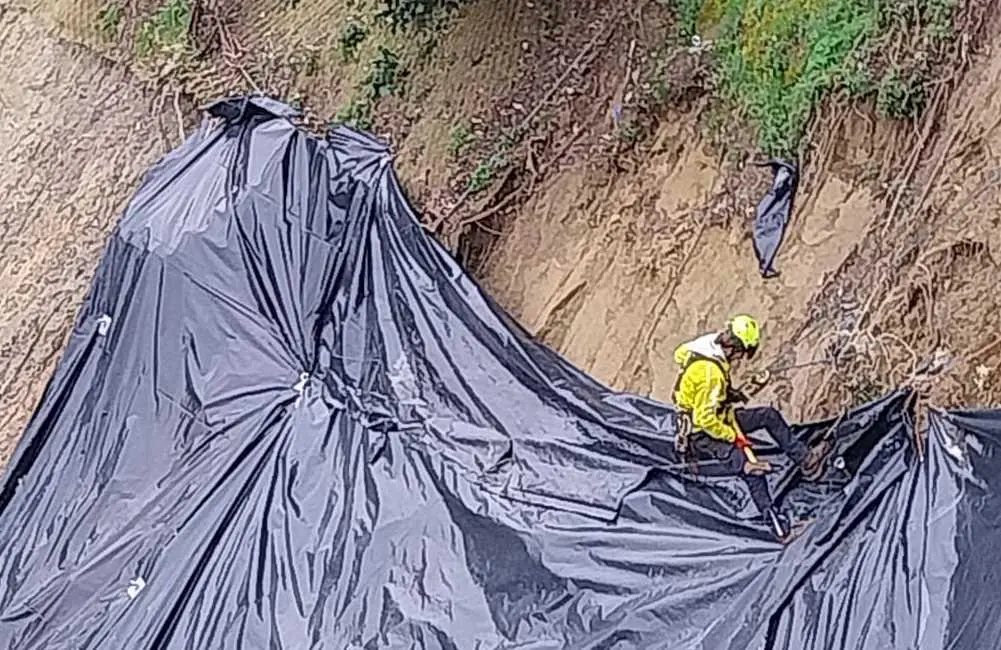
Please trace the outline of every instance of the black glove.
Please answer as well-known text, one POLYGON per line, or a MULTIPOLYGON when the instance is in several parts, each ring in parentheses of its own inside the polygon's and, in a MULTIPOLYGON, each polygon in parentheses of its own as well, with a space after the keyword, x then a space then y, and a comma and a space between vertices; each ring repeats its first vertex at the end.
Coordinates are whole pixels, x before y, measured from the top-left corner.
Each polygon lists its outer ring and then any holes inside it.
POLYGON ((726 399, 724 403, 727 405, 734 404, 742 404, 747 403, 749 399, 745 392, 738 388, 730 388, 726 399))

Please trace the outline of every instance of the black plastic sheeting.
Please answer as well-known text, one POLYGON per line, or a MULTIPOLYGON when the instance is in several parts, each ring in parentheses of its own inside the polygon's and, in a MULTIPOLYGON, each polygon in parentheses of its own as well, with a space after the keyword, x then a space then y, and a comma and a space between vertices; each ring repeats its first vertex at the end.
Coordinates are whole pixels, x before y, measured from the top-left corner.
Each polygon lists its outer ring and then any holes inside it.
POLYGON ((740 480, 699 478, 672 456, 673 411, 663 404, 603 387, 525 335, 418 225, 393 172, 389 150, 367 136, 342 127, 319 140, 293 126, 288 107, 266 99, 233 99, 214 104, 201 131, 149 172, 112 236, 62 360, 9 466, 0 497, 0 648, 336 649, 878 648, 973 649, 999 647, 1001 568, 993 551, 1001 518, 1001 413, 932 414, 925 463, 915 456, 910 394, 897 392, 839 419, 796 428, 801 436, 833 435, 844 470, 832 464, 822 482, 805 485, 765 435, 754 433, 761 454, 778 465, 771 487, 786 508, 815 522, 787 548, 771 540, 740 480))
POLYGON ((799 178, 796 166, 784 160, 772 160, 756 165, 770 167, 773 172, 772 186, 758 204, 753 229, 753 244, 758 261, 760 274, 765 278, 777 277, 779 273, 774 267, 774 263, 785 234, 792 210, 799 178))

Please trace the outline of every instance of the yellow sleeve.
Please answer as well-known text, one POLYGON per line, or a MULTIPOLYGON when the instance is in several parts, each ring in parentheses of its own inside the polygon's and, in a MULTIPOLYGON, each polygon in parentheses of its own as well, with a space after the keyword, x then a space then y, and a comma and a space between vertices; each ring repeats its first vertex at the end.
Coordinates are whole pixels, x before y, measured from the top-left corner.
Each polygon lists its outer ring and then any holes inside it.
POLYGON ((683 343, 674 350, 674 360, 677 365, 684 366, 690 354, 687 343, 683 343))
POLYGON ((720 405, 724 398, 726 389, 726 382, 723 373, 714 363, 707 361, 697 361, 690 366, 689 370, 698 381, 696 389, 693 396, 692 421, 695 428, 702 430, 712 437, 731 443, 736 439, 736 430, 721 417, 720 405))

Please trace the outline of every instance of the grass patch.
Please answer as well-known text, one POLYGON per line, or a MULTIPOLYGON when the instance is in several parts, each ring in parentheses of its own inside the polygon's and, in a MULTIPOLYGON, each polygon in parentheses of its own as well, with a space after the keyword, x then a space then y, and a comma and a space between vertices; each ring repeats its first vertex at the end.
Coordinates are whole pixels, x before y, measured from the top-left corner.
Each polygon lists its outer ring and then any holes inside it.
POLYGON ((651 89, 651 95, 657 104, 666 104, 669 100, 671 96, 671 82, 665 73, 664 69, 663 58, 658 55, 655 61, 655 67, 650 79, 651 89))
POLYGON ((373 126, 372 117, 373 106, 363 98, 356 97, 347 104, 338 110, 335 116, 335 121, 347 124, 356 128, 367 131, 371 130, 373 126))
POLYGON ((681 37, 686 40, 697 34, 699 20, 704 8, 703 5, 703 0, 677 0, 678 29, 681 37))
POLYGON ((358 60, 357 51, 359 47, 368 36, 368 30, 362 25, 356 22, 349 22, 342 30, 338 38, 338 47, 342 61, 347 62, 355 62, 358 60))
POLYGON ((367 75, 363 83, 370 97, 374 100, 391 95, 402 95, 404 91, 404 85, 409 73, 407 69, 401 62, 397 54, 388 48, 380 46, 378 55, 371 64, 367 75))
POLYGON ((861 376, 849 380, 847 387, 851 395, 851 408, 856 408, 868 404, 881 398, 887 392, 880 382, 874 378, 861 376))
POLYGON ((639 141, 642 134, 641 126, 634 118, 623 118, 616 126, 616 134, 620 142, 625 145, 630 146, 634 145, 639 141))
POLYGON ((119 3, 110 3, 102 8, 98 13, 97 20, 97 27, 102 40, 109 42, 115 41, 118 37, 119 31, 124 14, 124 9, 119 3))
POLYGON ((166 0, 155 13, 141 24, 136 37, 136 53, 141 59, 156 54, 176 54, 186 51, 190 45, 189 33, 192 16, 190 0, 166 0))
POLYGON ((878 113, 885 117, 900 119, 915 118, 920 114, 926 103, 927 96, 921 77, 913 73, 907 74, 895 66, 889 68, 884 74, 877 87, 876 104, 878 113))
POLYGON ((714 62, 722 98, 756 129, 760 148, 773 155, 793 155, 814 109, 829 94, 842 89, 857 97, 876 95, 883 114, 896 117, 914 117, 923 105, 923 88, 928 80, 930 54, 951 36, 953 15, 962 0, 729 0, 677 0, 679 35, 687 39, 696 34, 713 39, 714 62), (889 61, 906 61, 892 71, 889 61))
POLYGON ((439 33, 445 29, 457 10, 468 0, 379 0, 375 18, 387 25, 393 34, 405 33, 414 38, 417 44, 418 60, 426 62, 439 45, 439 33))
POLYGON ((502 168, 507 164, 504 156, 499 152, 486 159, 481 160, 470 176, 467 187, 470 194, 476 194, 488 188, 494 181, 498 170, 502 168))
POLYGON ((396 53, 380 45, 378 56, 370 63, 366 76, 354 98, 337 112, 335 120, 369 131, 373 125, 372 114, 379 101, 383 98, 392 95, 403 96, 409 72, 396 53))
POLYGON ((450 130, 448 150, 450 156, 455 157, 464 152, 476 138, 467 125, 454 125, 450 130))
POLYGON ((462 0, 381 0, 377 18, 386 21, 394 32, 412 29, 422 29, 430 27, 436 27, 462 4, 462 0))

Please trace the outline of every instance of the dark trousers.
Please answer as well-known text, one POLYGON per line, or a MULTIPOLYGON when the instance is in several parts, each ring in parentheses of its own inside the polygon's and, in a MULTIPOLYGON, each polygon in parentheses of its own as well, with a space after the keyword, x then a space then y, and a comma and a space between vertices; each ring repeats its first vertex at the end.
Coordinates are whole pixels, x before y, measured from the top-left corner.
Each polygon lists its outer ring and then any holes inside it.
MULTIPOLYGON (((706 476, 740 476, 746 483, 753 501, 762 515, 771 507, 772 502, 765 476, 748 475, 744 472, 745 456, 742 450, 735 445, 713 438, 701 431, 695 431, 692 436, 691 443, 696 460, 700 461, 698 472, 706 476)), ((798 464, 807 456, 807 447, 803 442, 794 438, 792 431, 780 412, 771 407, 735 408, 734 416, 741 430, 747 435, 758 430, 765 429, 792 460, 798 464)))

